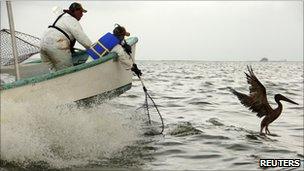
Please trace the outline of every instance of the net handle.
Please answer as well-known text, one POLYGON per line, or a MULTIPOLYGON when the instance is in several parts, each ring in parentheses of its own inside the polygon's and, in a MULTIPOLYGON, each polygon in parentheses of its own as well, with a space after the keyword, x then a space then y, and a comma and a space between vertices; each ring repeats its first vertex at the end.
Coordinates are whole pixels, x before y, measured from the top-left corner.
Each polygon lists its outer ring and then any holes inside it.
MULTIPOLYGON (((159 109, 158 109, 156 104, 152 98, 147 91, 147 90, 143 82, 141 77, 138 75, 137 75, 139 79, 141 82, 145 95, 145 101, 147 109, 148 111, 148 106, 147 97, 152 101, 153 105, 157 111, 158 114, 161 121, 162 126, 162 130, 161 130, 160 134, 162 134, 164 130, 164 123, 162 115, 160 113, 159 109)), ((149 115, 149 110, 148 113, 149 123, 151 124, 150 116, 149 115)))

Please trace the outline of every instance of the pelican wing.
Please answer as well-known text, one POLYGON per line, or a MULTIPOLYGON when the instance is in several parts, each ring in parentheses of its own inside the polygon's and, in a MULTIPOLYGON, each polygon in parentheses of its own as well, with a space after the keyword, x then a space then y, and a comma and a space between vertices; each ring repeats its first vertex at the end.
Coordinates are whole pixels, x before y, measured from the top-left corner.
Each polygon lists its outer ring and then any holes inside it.
POLYGON ((249 88, 250 94, 248 95, 246 95, 242 93, 240 93, 234 90, 231 92, 236 95, 243 105, 247 107, 253 112, 257 113, 258 118, 259 117, 263 117, 264 115, 268 115, 271 111, 272 109, 269 104, 267 100, 266 91, 265 87, 262 84, 257 78, 254 74, 252 68, 248 66, 247 66, 249 73, 250 74, 245 73, 247 78, 247 82, 250 86, 249 88))

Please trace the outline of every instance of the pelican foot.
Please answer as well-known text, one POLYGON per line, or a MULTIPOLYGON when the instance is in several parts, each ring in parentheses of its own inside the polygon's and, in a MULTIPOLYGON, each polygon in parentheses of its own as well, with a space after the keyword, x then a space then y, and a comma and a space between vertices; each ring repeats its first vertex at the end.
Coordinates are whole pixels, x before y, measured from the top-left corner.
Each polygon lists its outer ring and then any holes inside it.
POLYGON ((279 137, 279 135, 272 133, 270 133, 267 135, 275 137, 279 137))
POLYGON ((266 133, 260 132, 261 137, 262 136, 266 136, 266 133))

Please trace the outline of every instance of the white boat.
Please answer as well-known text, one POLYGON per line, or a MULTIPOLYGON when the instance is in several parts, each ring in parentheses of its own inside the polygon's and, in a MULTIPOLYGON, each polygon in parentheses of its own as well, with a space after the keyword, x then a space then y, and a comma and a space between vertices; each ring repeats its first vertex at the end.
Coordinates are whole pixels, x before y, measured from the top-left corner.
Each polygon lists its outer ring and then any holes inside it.
MULTIPOLYGON (((24 78, 14 82, 1 84, 1 102, 6 101, 20 103, 24 102, 37 105, 41 104, 42 105, 48 104, 59 105, 77 101, 84 101, 90 99, 98 99, 109 98, 115 96, 117 96, 130 89, 132 85, 132 74, 130 70, 127 70, 119 63, 117 53, 110 53, 95 61, 74 66, 65 69, 50 73, 24 78)), ((21 65, 21 71, 32 71, 44 65, 39 61, 31 62, 21 65)), ((132 46, 132 57, 134 61, 135 47, 138 40, 135 36, 127 39, 127 43, 132 46)), ((86 58, 87 54, 85 51, 80 51, 72 58, 75 60, 83 58, 86 58)))
MULTIPOLYGON (((1 53, 1 64, 4 62, 6 65, 7 59, 14 59, 15 70, 17 81, 6 83, 1 83, 0 91, 1 95, 1 106, 3 102, 24 103, 34 105, 60 105, 75 102, 83 101, 94 98, 101 99, 116 96, 130 89, 132 84, 132 74, 130 70, 126 70, 120 63, 116 53, 110 53, 94 61, 86 63, 83 59, 87 59, 88 55, 85 51, 79 51, 73 58, 73 63, 79 64, 65 69, 50 73, 45 65, 39 61, 26 63, 19 66, 20 55, 18 59, 18 53, 16 37, 17 32, 15 31, 14 26, 11 3, 10 1, 6 1, 10 26, 11 40, 1 38, 1 47, 5 44, 11 44, 11 51, 7 54, 13 54, 13 58, 3 55, 5 53, 1 53), (77 63, 82 60, 81 64, 77 63)), ((134 62, 135 47, 138 40, 136 37, 126 39, 128 44, 132 46, 132 57, 134 62)), ((35 54, 39 48, 39 47, 27 42, 22 39, 18 38, 19 41, 28 46, 29 45, 36 48, 35 54)), ((11 73, 13 67, 1 67, 1 74, 6 72, 11 73)), ((8 30, 0 30, 5 32, 6 35, 8 30)), ((24 57, 23 53, 20 57, 24 57)), ((22 35, 31 36, 26 34, 22 35)))

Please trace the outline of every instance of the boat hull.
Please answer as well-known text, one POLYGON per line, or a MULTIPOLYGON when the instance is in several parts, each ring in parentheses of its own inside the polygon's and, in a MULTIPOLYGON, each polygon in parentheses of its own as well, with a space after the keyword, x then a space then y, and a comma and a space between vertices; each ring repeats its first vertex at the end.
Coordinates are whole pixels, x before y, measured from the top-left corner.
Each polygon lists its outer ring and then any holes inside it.
POLYGON ((6 90, 1 92, 1 101, 7 100, 18 103, 29 102, 34 103, 32 104, 50 103, 57 105, 62 104, 67 102, 71 102, 83 99, 114 90, 132 83, 132 73, 126 70, 117 62, 111 61, 107 61, 107 62, 84 70, 59 77, 49 80, 30 84, 6 90))

